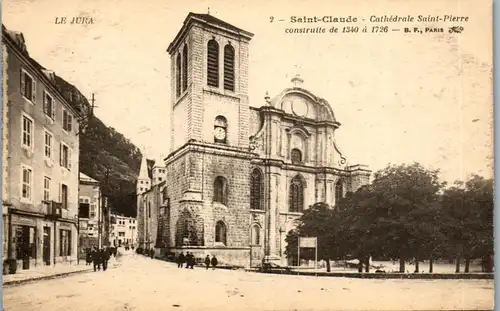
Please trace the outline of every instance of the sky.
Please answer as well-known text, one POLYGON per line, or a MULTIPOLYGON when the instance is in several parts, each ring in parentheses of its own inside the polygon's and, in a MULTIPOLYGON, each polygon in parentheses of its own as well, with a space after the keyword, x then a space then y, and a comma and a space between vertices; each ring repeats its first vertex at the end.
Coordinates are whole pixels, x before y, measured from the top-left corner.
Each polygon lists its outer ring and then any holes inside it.
MULTIPOLYGON (((250 106, 263 106, 266 91, 272 97, 291 85, 290 79, 298 72, 304 80, 303 87, 328 101, 341 125, 336 134, 337 143, 350 164, 366 164, 374 171, 384 168, 388 163, 397 164, 417 162, 431 169, 439 169, 443 180, 452 182, 474 173, 487 177, 493 174, 492 64, 491 5, 488 1, 347 1, 272 1, 256 0, 245 4, 241 1, 87 0, 3 0, 2 5, 2 21, 7 28, 24 33, 30 55, 44 66, 73 84, 88 98, 94 93, 97 107, 95 113, 101 120, 126 136, 150 158, 159 159, 169 154, 170 58, 166 50, 189 12, 210 14, 255 34, 250 44, 249 83, 250 106), (338 24, 290 24, 290 16, 351 16, 359 18, 358 26, 383 26, 388 24, 371 24, 367 21, 372 15, 385 15, 442 15, 469 16, 469 22, 457 23, 441 22, 427 25, 444 28, 444 33, 406 34, 402 32, 332 34, 327 31, 338 24), (285 28, 326 27, 327 34, 285 34, 285 28), (89 25, 55 24, 56 18, 65 17, 69 20, 79 16, 93 17, 94 23, 89 25), (448 34, 448 26, 464 26, 461 34, 448 34)), ((393 29, 416 24, 389 24, 393 29)))

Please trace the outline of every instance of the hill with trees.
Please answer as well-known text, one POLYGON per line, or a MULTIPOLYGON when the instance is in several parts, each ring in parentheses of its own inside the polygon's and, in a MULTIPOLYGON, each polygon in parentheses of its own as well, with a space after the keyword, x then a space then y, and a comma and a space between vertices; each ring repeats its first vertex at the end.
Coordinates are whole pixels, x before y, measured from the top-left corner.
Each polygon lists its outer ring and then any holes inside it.
POLYGON ((80 141, 80 172, 92 177, 100 182, 103 195, 108 197, 108 204, 111 208, 112 212, 132 217, 136 217, 136 182, 140 167, 140 163, 142 156, 140 149, 134 145, 131 141, 113 128, 107 126, 98 118, 94 116, 89 121, 86 130, 81 134, 80 141))

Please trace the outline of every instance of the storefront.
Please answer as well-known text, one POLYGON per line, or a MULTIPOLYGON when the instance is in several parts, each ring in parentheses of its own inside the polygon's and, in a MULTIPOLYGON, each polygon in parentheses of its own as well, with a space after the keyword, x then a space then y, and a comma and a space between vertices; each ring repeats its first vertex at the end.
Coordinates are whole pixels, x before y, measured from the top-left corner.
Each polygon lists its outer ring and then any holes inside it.
POLYGON ((3 259, 9 258, 16 261, 17 265, 17 269, 32 269, 40 266, 53 265, 60 263, 69 263, 76 262, 77 238, 77 227, 75 221, 60 218, 56 219, 47 218, 47 215, 42 214, 28 213, 13 209, 9 209, 9 214, 3 216, 4 224, 4 246, 3 259))

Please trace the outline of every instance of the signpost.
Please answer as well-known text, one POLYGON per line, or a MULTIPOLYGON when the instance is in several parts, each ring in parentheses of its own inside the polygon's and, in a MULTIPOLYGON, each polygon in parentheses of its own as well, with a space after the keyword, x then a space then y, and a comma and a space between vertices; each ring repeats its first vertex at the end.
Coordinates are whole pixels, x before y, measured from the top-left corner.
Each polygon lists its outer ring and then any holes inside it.
POLYGON ((317 269, 317 237, 298 237, 298 268, 300 265, 300 248, 314 248, 315 250, 315 269, 317 269))

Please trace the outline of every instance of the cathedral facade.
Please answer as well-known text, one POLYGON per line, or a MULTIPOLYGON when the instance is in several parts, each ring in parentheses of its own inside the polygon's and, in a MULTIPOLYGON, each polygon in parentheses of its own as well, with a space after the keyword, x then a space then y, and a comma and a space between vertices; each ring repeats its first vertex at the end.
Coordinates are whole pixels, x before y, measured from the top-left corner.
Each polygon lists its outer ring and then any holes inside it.
POLYGON ((202 258, 209 254, 215 254, 221 262, 244 266, 255 265, 265 257, 285 263, 285 238, 288 232, 295 228, 303 211, 316 202, 325 202, 333 206, 338 198, 368 183, 371 172, 363 165, 350 166, 335 142, 336 131, 340 125, 327 101, 316 96, 301 86, 302 80, 299 76, 292 79, 292 85, 274 97, 267 96, 253 107, 249 106, 248 85, 249 47, 253 34, 222 21, 211 15, 190 13, 167 50, 171 58, 170 153, 164 160, 166 180, 162 189, 158 215, 158 244, 165 251, 176 253, 189 251, 202 258))

